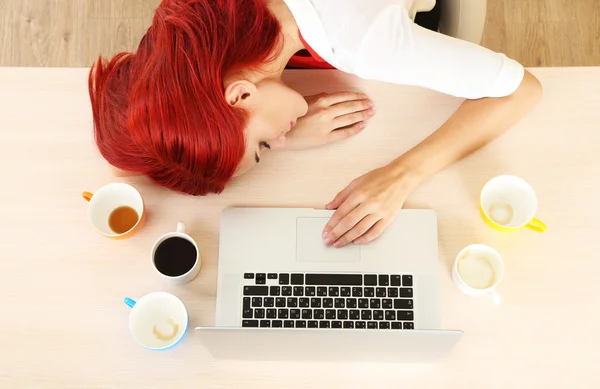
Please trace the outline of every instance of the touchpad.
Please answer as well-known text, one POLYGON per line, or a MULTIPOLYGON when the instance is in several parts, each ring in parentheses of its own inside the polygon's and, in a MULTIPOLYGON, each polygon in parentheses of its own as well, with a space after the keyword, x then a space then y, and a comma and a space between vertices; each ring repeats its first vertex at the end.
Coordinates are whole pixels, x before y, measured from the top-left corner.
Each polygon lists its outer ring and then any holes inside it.
POLYGON ((296 240, 297 253, 296 259, 300 262, 360 262, 360 245, 356 245, 351 243, 341 248, 336 248, 332 246, 326 246, 322 238, 322 231, 330 218, 297 218, 297 242, 296 240))

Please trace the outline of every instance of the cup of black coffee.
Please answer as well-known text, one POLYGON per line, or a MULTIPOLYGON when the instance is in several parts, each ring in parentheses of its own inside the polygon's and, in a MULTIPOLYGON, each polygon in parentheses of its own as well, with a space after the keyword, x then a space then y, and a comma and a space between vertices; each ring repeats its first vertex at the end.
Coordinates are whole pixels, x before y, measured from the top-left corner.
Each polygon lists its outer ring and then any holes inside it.
POLYGON ((176 232, 169 233, 162 236, 157 240, 152 249, 152 264, 158 273, 170 282, 174 284, 184 284, 194 279, 200 271, 201 261, 197 245, 193 239, 185 233, 185 224, 180 220, 177 225, 176 232))

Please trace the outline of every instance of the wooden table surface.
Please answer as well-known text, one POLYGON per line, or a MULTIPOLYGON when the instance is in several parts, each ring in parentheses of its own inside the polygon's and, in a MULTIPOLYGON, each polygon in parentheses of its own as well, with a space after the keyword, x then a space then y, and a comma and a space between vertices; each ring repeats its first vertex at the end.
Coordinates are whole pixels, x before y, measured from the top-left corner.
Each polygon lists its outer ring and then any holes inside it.
POLYGON ((305 94, 354 88, 365 91, 375 100, 377 113, 363 133, 345 142, 310 151, 269 153, 254 170, 238 179, 220 196, 190 197, 168 192, 139 177, 122 179, 141 191, 149 210, 147 224, 134 238, 115 242, 96 234, 89 224, 81 191, 92 191, 115 179, 93 144, 86 69, 0 68, 0 221, 0 388, 9 388, 387 388, 600 388, 599 282, 600 262, 600 68, 562 68, 532 69, 546 88, 542 102, 514 128, 480 151, 434 176, 409 197, 406 208, 432 208, 438 213, 440 246, 439 261, 443 328, 464 329, 465 336, 447 359, 433 364, 263 363, 219 361, 212 358, 191 331, 177 348, 166 352, 151 352, 137 346, 128 333, 128 307, 122 302, 125 296, 136 298, 153 291, 167 291, 178 295, 189 309, 191 326, 214 323, 219 211, 229 205, 322 207, 352 179, 395 158, 443 123, 459 104, 460 100, 422 89, 368 82, 329 71, 299 71, 286 74, 286 79, 305 94), (525 230, 510 234, 493 231, 481 221, 476 205, 480 189, 489 178, 499 174, 515 174, 529 181, 540 198, 538 217, 549 225, 545 235, 525 230), (506 260, 506 275, 498 289, 504 301, 496 307, 487 299, 462 295, 450 280, 450 266, 461 247, 479 241, 496 247, 506 260), (156 237, 175 228, 177 220, 184 220, 200 248, 204 263, 199 277, 185 286, 169 286, 152 271, 149 252, 156 237))

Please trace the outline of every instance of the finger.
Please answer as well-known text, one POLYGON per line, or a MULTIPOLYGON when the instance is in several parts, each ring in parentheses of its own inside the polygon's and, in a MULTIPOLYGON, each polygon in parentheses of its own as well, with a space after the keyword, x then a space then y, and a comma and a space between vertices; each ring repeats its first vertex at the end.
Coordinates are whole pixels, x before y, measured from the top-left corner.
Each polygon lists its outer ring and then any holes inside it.
POLYGON ((372 101, 368 100, 356 100, 352 101, 346 101, 329 107, 329 110, 334 117, 338 117, 357 112, 364 111, 371 109, 374 105, 372 101))
POLYGON ((349 185, 336 195, 336 196, 331 202, 326 205, 326 209, 330 210, 335 209, 337 209, 347 198, 350 194, 354 188, 354 184, 353 183, 349 184, 349 185))
POLYGON ((342 236, 336 241, 334 242, 334 246, 339 248, 344 246, 352 242, 356 239, 360 237, 364 234, 380 220, 382 219, 374 214, 370 214, 365 217, 357 224, 351 229, 342 236))
POLYGON ((366 120, 370 118, 374 115, 374 110, 370 107, 369 109, 340 116, 336 117, 333 121, 334 128, 338 128, 350 126, 356 123, 366 120))
POLYGON ((331 232, 342 220, 345 217, 355 209, 359 204, 359 202, 351 198, 349 194, 344 197, 344 199, 341 204, 333 214, 323 230, 322 236, 326 243, 327 244, 331 244, 337 239, 329 238, 329 235, 331 232))
POLYGON ((340 92, 336 93, 328 94, 319 99, 324 103, 329 106, 337 104, 344 102, 358 100, 367 100, 369 99, 367 95, 363 93, 351 92, 340 92))
MULTIPOLYGON (((327 235, 324 242, 328 245, 332 244, 354 227, 364 218, 368 215, 368 211, 366 207, 362 205, 357 205, 359 206, 354 207, 352 211, 345 214, 345 216, 341 217, 339 222, 333 226, 327 235)), ((350 201, 346 201, 336 212, 342 210, 345 204, 350 201)))
POLYGON ((370 242, 379 237, 391 223, 394 218, 389 217, 380 220, 371 227, 368 231, 358 238, 354 240, 354 244, 365 244, 370 242))
POLYGON ((360 122, 347 127, 338 129, 333 131, 329 133, 328 138, 328 142, 334 142, 343 140, 355 135, 362 131, 366 126, 365 122, 360 122))

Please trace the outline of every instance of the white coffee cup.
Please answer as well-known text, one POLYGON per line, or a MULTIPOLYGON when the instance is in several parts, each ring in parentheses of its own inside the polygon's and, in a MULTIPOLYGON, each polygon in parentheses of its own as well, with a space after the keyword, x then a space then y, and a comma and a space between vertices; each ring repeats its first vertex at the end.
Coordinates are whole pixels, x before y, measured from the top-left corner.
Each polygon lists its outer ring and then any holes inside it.
MULTIPOLYGON (((151 262, 153 267, 156 271, 159 274, 170 283, 179 285, 187 283, 193 280, 199 273, 201 266, 201 260, 199 251, 196 243, 192 237, 185 233, 185 226, 184 222, 180 221, 177 224, 176 232, 167 233, 159 238, 154 245, 151 252, 151 262), (195 258, 193 259, 193 263, 185 273, 179 274, 171 274, 159 263, 157 263, 157 251, 163 243, 172 238, 181 238, 192 244, 195 249, 195 258)), ((170 261, 178 261, 184 259, 182 258, 171 257, 170 261)))
POLYGON ((501 282, 504 274, 504 264, 500 255, 496 250, 489 246, 481 244, 474 244, 466 247, 458 254, 453 266, 452 274, 452 278, 459 290, 468 295, 475 296, 481 296, 485 295, 491 298, 495 304, 500 304, 501 299, 499 294, 496 290, 497 285, 501 282))
POLYGON ((184 304, 175 296, 171 294, 163 292, 154 292, 144 296, 136 302, 130 298, 125 298, 125 303, 132 308, 129 317, 129 327, 131 335, 138 344, 150 350, 165 350, 176 346, 182 339, 187 331, 188 323, 188 314, 184 304))

